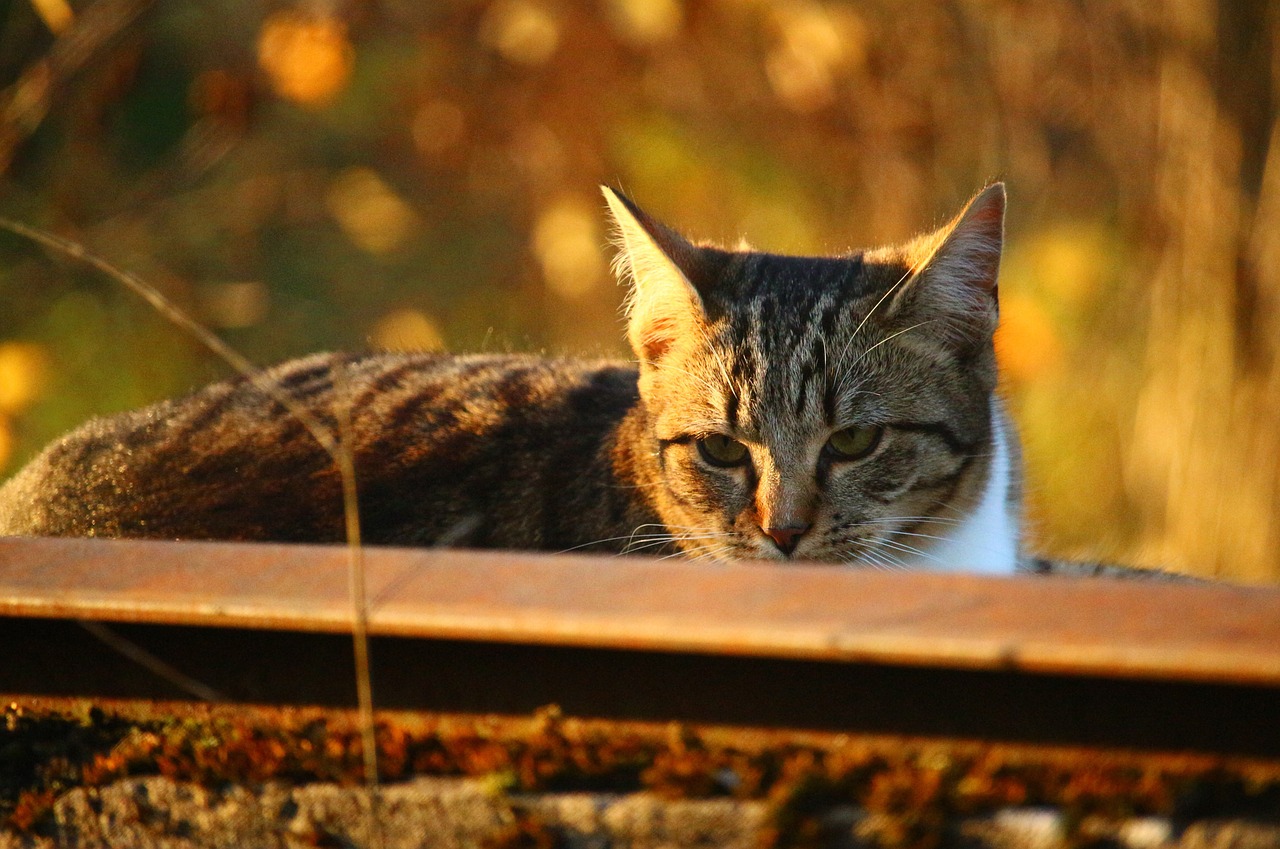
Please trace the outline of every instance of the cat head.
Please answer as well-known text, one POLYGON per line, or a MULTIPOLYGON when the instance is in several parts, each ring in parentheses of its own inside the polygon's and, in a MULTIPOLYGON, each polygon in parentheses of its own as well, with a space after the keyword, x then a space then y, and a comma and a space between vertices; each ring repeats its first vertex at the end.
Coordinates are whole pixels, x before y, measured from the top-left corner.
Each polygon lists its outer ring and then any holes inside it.
POLYGON ((848 561, 893 566, 957 525, 980 498, 993 455, 992 395, 997 381, 992 337, 997 323, 997 279, 1003 239, 1004 187, 996 183, 979 194, 946 226, 901 245, 828 258, 796 257, 695 245, 618 193, 604 189, 617 228, 616 274, 628 287, 628 338, 639 362, 639 386, 658 467, 653 485, 655 508, 684 551, 710 557, 848 561))

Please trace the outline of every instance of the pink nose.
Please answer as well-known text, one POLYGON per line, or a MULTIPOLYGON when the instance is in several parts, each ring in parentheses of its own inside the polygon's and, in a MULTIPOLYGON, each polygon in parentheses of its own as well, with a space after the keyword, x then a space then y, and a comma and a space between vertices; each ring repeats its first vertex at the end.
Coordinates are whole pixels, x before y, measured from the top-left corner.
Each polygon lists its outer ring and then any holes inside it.
POLYGON ((801 536, 809 529, 810 525, 805 524, 776 528, 763 528, 765 534, 772 538, 779 549, 785 554, 790 555, 795 549, 801 536))

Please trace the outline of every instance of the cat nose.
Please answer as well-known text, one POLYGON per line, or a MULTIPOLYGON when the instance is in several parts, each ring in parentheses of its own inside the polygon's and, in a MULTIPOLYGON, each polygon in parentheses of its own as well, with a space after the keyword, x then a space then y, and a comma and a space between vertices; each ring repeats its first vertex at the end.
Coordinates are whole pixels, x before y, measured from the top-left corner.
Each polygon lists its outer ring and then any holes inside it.
POLYGON ((775 543, 782 553, 789 555, 794 551, 798 544, 799 538, 811 527, 808 523, 783 527, 762 529, 775 543))

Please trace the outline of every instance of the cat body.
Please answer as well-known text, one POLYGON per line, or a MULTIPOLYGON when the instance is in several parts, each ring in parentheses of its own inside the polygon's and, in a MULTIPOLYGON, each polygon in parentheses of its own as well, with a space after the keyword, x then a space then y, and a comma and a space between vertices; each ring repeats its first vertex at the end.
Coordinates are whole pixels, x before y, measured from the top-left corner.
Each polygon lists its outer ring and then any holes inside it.
MULTIPOLYGON (((340 411, 348 420, 364 541, 375 544, 442 545, 672 554, 719 559, 805 560, 876 566, 1012 572, 1018 559, 1020 490, 1016 439, 995 392, 996 283, 1002 242, 1004 191, 998 184, 982 192, 951 224, 905 245, 831 258, 805 258, 695 246, 615 193, 605 191, 618 228, 618 274, 630 288, 628 334, 637 362, 590 362, 516 355, 318 355, 277 366, 265 376, 337 434, 340 411)), ((292 414, 244 378, 212 384, 188 397, 89 423, 55 443, 0 489, 0 534, 304 541, 343 540, 342 486, 335 463, 292 414)))
MULTIPOLYGON (((625 489, 631 482, 628 432, 639 425, 625 421, 636 401, 635 373, 628 365, 496 355, 384 354, 357 356, 322 353, 274 367, 266 376, 336 432, 335 403, 347 405, 364 540, 373 544, 420 546, 444 543, 492 547, 559 549, 613 536, 612 528, 656 523, 657 517, 625 489)), ((342 486, 334 461, 291 414, 242 377, 205 387, 191 397, 88 423, 52 445, 0 491, 0 534, 338 542, 345 538, 342 486)))

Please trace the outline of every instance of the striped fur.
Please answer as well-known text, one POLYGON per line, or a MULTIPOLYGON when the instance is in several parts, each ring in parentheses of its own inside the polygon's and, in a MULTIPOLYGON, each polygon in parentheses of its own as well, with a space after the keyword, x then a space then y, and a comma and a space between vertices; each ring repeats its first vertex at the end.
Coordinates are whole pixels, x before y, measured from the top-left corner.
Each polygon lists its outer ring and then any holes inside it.
MULTIPOLYGON (((656 520, 624 484, 614 465, 629 466, 628 447, 618 443, 624 417, 636 401, 635 372, 624 365, 546 360, 534 357, 381 354, 358 357, 324 353, 278 366, 267 374, 332 428, 336 404, 348 407, 364 539, 374 544, 431 545, 443 542, 486 547, 564 548, 656 520)), ((342 486, 333 462, 294 418, 243 379, 209 385, 188 398, 89 423, 55 443, 0 490, 0 534, 335 542, 344 536, 342 486)))
MULTIPOLYGON (((813 560, 890 568, 927 567, 1012 572, 1018 549, 1017 442, 999 407, 993 346, 1004 195, 998 184, 983 192, 947 227, 907 245, 833 258, 804 258, 694 246, 617 194, 605 192, 618 227, 619 273, 630 288, 628 332, 639 364, 544 359, 530 356, 318 355, 280 365, 268 373, 277 386, 333 427, 336 409, 349 410, 364 536, 370 543, 672 553, 717 559, 813 560), (835 454, 833 436, 850 428, 876 437, 864 457, 835 454), (743 460, 730 468, 707 461, 707 439, 715 437, 743 449, 743 460)), ((287 411, 243 380, 230 380, 136 412, 90 422, 52 445, 0 490, 0 533, 335 542, 343 536, 341 487, 332 461, 287 411)))

